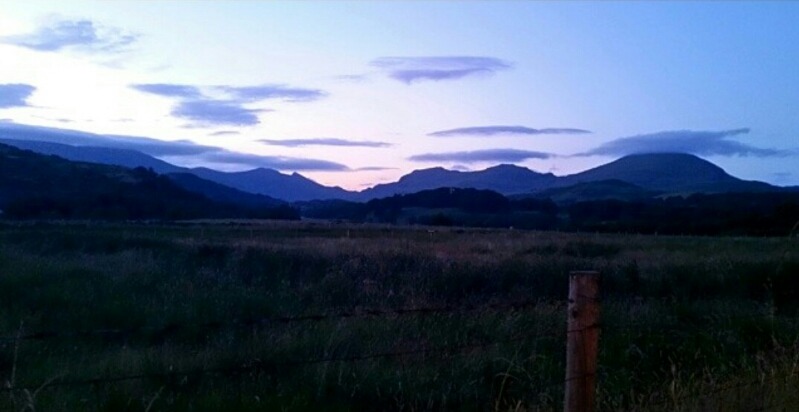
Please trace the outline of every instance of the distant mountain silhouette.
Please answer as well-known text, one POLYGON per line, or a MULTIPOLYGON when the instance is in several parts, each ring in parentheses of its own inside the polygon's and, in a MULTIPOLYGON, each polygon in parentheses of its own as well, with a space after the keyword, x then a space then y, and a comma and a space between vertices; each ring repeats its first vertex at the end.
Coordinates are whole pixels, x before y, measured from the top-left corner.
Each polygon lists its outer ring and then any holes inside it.
MULTIPOLYGON (((353 195, 341 188, 324 186, 296 173, 290 175, 281 173, 275 170, 261 168, 243 172, 223 172, 205 168, 184 168, 171 164, 134 150, 100 147, 70 145, 50 142, 9 139, 0 139, 2 143, 39 153, 58 156, 68 160, 120 166, 131 168, 140 167, 149 168, 158 173, 165 174, 192 174, 206 180, 252 194, 262 195, 287 201, 302 201, 320 199, 351 199, 353 195)), ((213 198, 220 194, 218 189, 196 181, 190 182, 183 176, 179 182, 194 191, 208 195, 213 198)), ((247 204, 254 200, 240 194, 228 193, 225 198, 243 200, 247 204)))
POLYGON ((4 216, 13 218, 100 219, 175 219, 225 217, 276 217, 275 212, 290 218, 291 211, 282 209, 272 210, 240 207, 227 203, 215 202, 200 194, 191 192, 180 187, 167 177, 141 167, 133 169, 123 167, 71 161, 56 156, 39 154, 0 143, 0 208, 4 216))
POLYGON ((535 192, 551 187, 558 178, 550 173, 542 174, 520 166, 503 164, 480 171, 470 172, 453 171, 438 167, 429 169, 417 170, 400 178, 397 182, 379 185, 361 192, 357 196, 361 199, 369 199, 386 197, 398 194, 407 194, 444 187, 492 190, 507 195, 535 192))
POLYGON ((778 189, 777 187, 761 182, 741 180, 728 174, 721 168, 710 162, 691 154, 675 153, 659 153, 655 154, 639 154, 626 156, 604 165, 579 173, 559 178, 556 185, 560 187, 573 185, 579 183, 609 180, 617 180, 633 184, 645 189, 669 193, 695 193, 699 192, 710 193, 766 191, 778 189))
POLYGON ((191 173, 171 173, 166 175, 175 183, 182 188, 189 191, 202 194, 208 198, 214 201, 251 207, 274 207, 287 204, 286 202, 264 195, 246 192, 229 187, 225 185, 201 178, 191 173))
MULTIPOLYGON (((762 182, 741 180, 728 174, 724 170, 710 162, 690 154, 668 153, 630 155, 604 165, 575 174, 564 176, 536 172, 527 168, 511 165, 499 165, 479 171, 464 172, 448 170, 440 167, 413 171, 395 182, 382 184, 357 192, 322 185, 297 173, 285 174, 275 170, 262 168, 239 172, 225 172, 204 168, 185 168, 173 165, 137 151, 101 147, 77 146, 39 141, 14 140, 13 131, 5 131, 1 137, 5 143, 42 153, 57 155, 66 159, 131 167, 145 167, 164 174, 187 173, 241 191, 291 202, 329 199, 365 202, 374 199, 440 188, 470 188, 495 191, 507 196, 529 195, 538 196, 549 193, 553 196, 595 199, 615 198, 627 199, 649 192, 657 192, 666 195, 687 195, 693 193, 757 192, 792 189, 776 187, 762 182), (637 186, 642 192, 636 194, 632 188, 625 189, 616 184, 609 185, 607 181, 617 181, 637 186), (551 189, 560 189, 575 186, 567 191, 546 192, 551 189), (601 184, 584 185, 591 182, 606 182, 601 184), (614 196, 602 196, 604 190, 614 196)), ((212 189, 206 184, 194 184, 192 190, 209 189, 205 194, 217 197, 219 188, 212 189)), ((230 199, 245 199, 239 194, 228 193, 230 199)), ((182 183, 189 184, 188 180, 184 177, 182 183)))
POLYGON ((51 142, 9 139, 0 139, 0 143, 42 154, 55 155, 68 160, 92 163, 121 166, 131 168, 142 167, 151 169, 160 174, 181 172, 186 169, 171 164, 134 150, 102 147, 84 146, 76 146, 51 142))
POLYGON ((297 173, 289 175, 281 173, 275 170, 262 168, 241 172, 222 172, 206 168, 195 168, 187 171, 202 178, 244 191, 252 193, 261 194, 291 202, 296 201, 303 201, 319 199, 351 199, 353 194, 339 187, 330 187, 322 185, 297 173))

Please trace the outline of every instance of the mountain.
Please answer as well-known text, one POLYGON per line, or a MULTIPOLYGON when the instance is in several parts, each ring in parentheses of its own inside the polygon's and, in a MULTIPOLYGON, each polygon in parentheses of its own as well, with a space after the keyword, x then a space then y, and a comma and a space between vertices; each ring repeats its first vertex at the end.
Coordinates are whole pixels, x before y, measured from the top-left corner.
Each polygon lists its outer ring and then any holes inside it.
MULTIPOLYGON (((192 174, 200 178, 241 191, 270 197, 292 202, 319 199, 352 199, 352 193, 338 187, 329 187, 319 184, 296 173, 289 175, 274 170, 261 168, 243 172, 223 172, 205 168, 184 168, 165 162, 143 153, 134 150, 91 146, 76 146, 51 142, 10 139, 0 139, 1 143, 44 154, 55 155, 68 160, 119 166, 131 168, 140 167, 149 168, 158 173, 165 174, 192 174)), ((219 187, 213 188, 207 184, 194 181, 190 183, 184 175, 179 182, 190 190, 208 195, 212 198, 220 194, 219 187)), ((228 192, 223 198, 243 200, 245 205, 252 202, 259 203, 256 199, 228 192)))
POLYGON ((199 194, 182 189, 168 178, 143 168, 130 169, 122 167, 70 161, 59 157, 44 155, 6 145, 0 143, 0 209, 5 217, 20 218, 143 219, 180 219, 210 217, 261 217, 260 210, 240 208, 232 205, 215 202, 199 194))
POLYGON ((55 155, 73 161, 121 166, 131 168, 142 167, 151 169, 157 173, 175 173, 184 170, 179 167, 134 150, 114 148, 87 146, 75 146, 51 142, 9 139, 0 139, 0 143, 46 155, 55 155))
POLYGON ((448 170, 441 167, 414 171, 400 178, 397 182, 378 185, 359 193, 358 198, 364 200, 386 197, 399 194, 405 194, 444 187, 492 190, 507 195, 539 191, 552 186, 558 178, 550 173, 542 174, 520 166, 503 164, 480 171, 464 172, 448 170))
POLYGON ((171 173, 166 175, 172 181, 182 188, 191 192, 199 193, 212 200, 223 203, 240 205, 254 208, 269 207, 275 207, 287 204, 282 201, 268 196, 241 191, 227 186, 204 179, 190 173, 171 173))
POLYGON ((222 172, 206 168, 189 169, 188 172, 208 180, 243 191, 257 194, 261 194, 291 202, 321 199, 352 199, 352 193, 341 188, 324 186, 297 173, 286 175, 275 170, 261 168, 240 172, 222 172))
POLYGON ((673 194, 696 193, 751 192, 770 191, 780 189, 767 183, 741 180, 728 174, 721 168, 710 162, 691 154, 675 153, 659 153, 655 154, 639 154, 626 156, 604 165, 579 173, 558 178, 555 187, 564 187, 581 183, 608 180, 617 180, 635 185, 645 189, 673 194))
MULTIPOLYGON (((659 192, 665 195, 686 195, 694 193, 756 192, 787 190, 761 182, 747 181, 733 177, 712 163, 690 154, 668 153, 631 155, 580 173, 560 177, 549 173, 539 173, 526 168, 512 165, 500 165, 479 171, 464 172, 448 170, 440 167, 413 171, 395 182, 377 185, 359 192, 350 192, 339 187, 324 186, 297 173, 284 174, 275 170, 262 168, 240 172, 225 172, 204 168, 181 168, 135 150, 88 146, 74 146, 35 139, 31 140, 22 133, 16 141, 14 128, 1 132, 8 144, 42 153, 53 154, 72 160, 132 167, 147 167, 159 173, 178 174, 190 173, 203 179, 241 191, 291 202, 330 199, 366 202, 373 199, 446 187, 492 190, 507 196, 522 195, 537 195, 550 189, 563 188, 591 182, 618 181, 634 185, 645 191, 659 192)), ((632 193, 624 193, 617 183, 612 187, 605 184, 575 187, 568 196, 564 191, 553 192, 553 196, 596 198, 604 190, 609 190, 624 199, 632 193)), ((206 184, 193 184, 193 190, 208 189, 207 195, 217 196, 218 187, 212 189, 206 184)), ((228 193, 225 197, 232 199, 245 199, 239 194, 228 193)), ((189 184, 184 176, 183 183, 189 184)))

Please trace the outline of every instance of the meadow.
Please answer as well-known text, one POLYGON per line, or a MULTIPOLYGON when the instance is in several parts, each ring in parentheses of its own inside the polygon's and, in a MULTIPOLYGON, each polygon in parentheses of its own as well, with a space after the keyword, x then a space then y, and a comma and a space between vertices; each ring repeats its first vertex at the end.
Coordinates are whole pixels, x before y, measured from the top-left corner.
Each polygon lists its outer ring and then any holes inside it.
POLYGON ((799 240, 794 238, 692 237, 601 234, 337 224, 317 222, 197 222, 180 223, 7 223, 0 227, 0 411, 303 411, 307 410, 350 411, 542 411, 563 410, 568 275, 571 270, 596 270, 601 272, 602 313, 597 396, 599 410, 676 411, 799 411, 799 240))

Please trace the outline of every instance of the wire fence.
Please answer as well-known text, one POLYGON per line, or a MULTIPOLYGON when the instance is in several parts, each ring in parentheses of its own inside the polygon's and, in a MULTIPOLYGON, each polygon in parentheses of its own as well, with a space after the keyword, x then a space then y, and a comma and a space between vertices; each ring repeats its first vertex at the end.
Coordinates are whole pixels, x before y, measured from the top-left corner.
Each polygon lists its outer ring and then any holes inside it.
MULTIPOLYGON (((460 344, 431 346, 424 342, 413 345, 409 349, 380 351, 357 354, 344 354, 298 359, 270 360, 245 360, 235 364, 165 372, 146 372, 105 376, 82 377, 62 375, 38 384, 26 383, 22 384, 8 383, 0 389, 0 393, 24 391, 39 391, 51 388, 82 386, 100 386, 131 381, 173 381, 181 378, 211 376, 232 377, 290 367, 300 367, 331 363, 351 363, 430 356, 435 356, 439 359, 485 352, 491 348, 506 345, 524 343, 532 344, 547 339, 563 339, 570 333, 577 333, 598 327, 602 333, 627 332, 667 335, 680 327, 672 323, 659 325, 648 322, 628 322, 620 325, 596 324, 578 329, 567 330, 565 323, 558 330, 536 331, 514 335, 508 338, 491 340, 486 339, 460 344)), ((215 330, 227 327, 235 328, 274 324, 308 323, 359 318, 373 318, 379 320, 412 316, 461 315, 489 312, 504 313, 530 310, 544 306, 561 310, 566 308, 567 302, 536 299, 516 302, 384 309, 370 309, 366 308, 330 313, 306 314, 294 316, 274 316, 224 322, 214 321, 197 324, 170 324, 160 327, 142 327, 122 329, 93 329, 75 332, 40 331, 0 337, 0 341, 16 345, 29 340, 56 340, 105 336, 132 338, 144 334, 167 334, 187 327, 215 330)), ((653 399, 647 403, 647 407, 666 407, 680 402, 708 400, 732 391, 739 391, 746 388, 760 388, 777 380, 794 378, 797 373, 796 369, 789 375, 755 380, 720 386, 714 389, 677 396, 661 395, 661 399, 653 399)), ((581 379, 586 376, 576 376, 557 380, 537 386, 540 391, 562 388, 568 381, 581 379)), ((782 410, 778 407, 765 404, 750 411, 782 410)), ((741 316, 747 319, 757 318, 752 316, 741 316)))
POLYGON ((0 342, 12 342, 20 340, 48 340, 68 338, 84 338, 96 336, 109 337, 126 337, 131 338, 145 334, 154 335, 164 335, 177 332, 181 329, 190 328, 209 330, 215 330, 227 327, 247 327, 262 326, 272 324, 284 324, 341 320, 356 318, 387 318, 411 316, 440 315, 462 315, 473 313, 521 311, 546 305, 550 307, 555 306, 565 306, 564 302, 550 300, 532 299, 528 300, 505 303, 499 303, 435 306, 386 309, 360 308, 355 310, 313 314, 272 316, 244 319, 234 319, 226 321, 212 321, 197 323, 170 323, 157 327, 149 327, 143 326, 128 328, 99 328, 72 332, 56 331, 39 331, 0 337, 0 342))

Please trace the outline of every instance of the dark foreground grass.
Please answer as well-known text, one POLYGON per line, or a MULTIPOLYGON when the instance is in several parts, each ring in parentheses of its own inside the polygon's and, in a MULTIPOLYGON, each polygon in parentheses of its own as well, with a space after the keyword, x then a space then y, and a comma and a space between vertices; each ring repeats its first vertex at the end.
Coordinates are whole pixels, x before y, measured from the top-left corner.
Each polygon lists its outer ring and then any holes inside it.
POLYGON ((594 269, 602 271, 603 310, 598 398, 602 410, 799 410, 799 312, 799 242, 781 239, 661 237, 466 230, 429 231, 386 227, 353 227, 306 223, 198 224, 184 225, 13 225, 0 227, 0 335, 8 339, 0 340, 0 410, 173 411, 380 410, 557 410, 562 408, 565 343, 565 300, 569 270, 594 269), (399 308, 438 308, 431 312, 396 313, 399 308))

